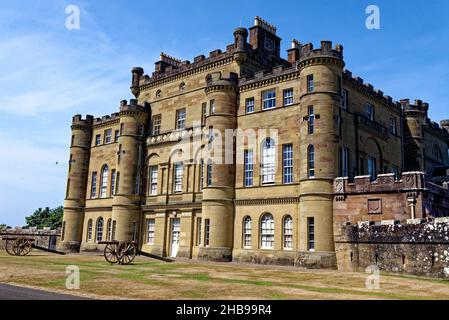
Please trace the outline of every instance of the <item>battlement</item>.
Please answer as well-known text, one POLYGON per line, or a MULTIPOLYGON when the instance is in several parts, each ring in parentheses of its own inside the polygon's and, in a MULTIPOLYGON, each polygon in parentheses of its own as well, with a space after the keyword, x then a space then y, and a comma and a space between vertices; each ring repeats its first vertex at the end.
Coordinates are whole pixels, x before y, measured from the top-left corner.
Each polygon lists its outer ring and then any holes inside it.
POLYGON ((254 27, 259 26, 275 35, 276 35, 277 28, 273 25, 269 23, 265 20, 258 16, 257 15, 254 19, 254 27))
POLYGON ((76 115, 74 115, 72 119, 72 125, 83 125, 90 126, 92 125, 94 121, 94 117, 91 115, 86 115, 86 118, 84 119, 83 120, 82 115, 78 114, 76 115))
POLYGON ((301 46, 300 55, 300 60, 304 60, 312 58, 324 56, 325 57, 332 57, 340 59, 343 59, 343 46, 337 43, 333 49, 331 41, 321 41, 321 47, 317 49, 314 49, 313 44, 309 43, 301 46))
POLYGON ((118 120, 119 118, 119 113, 115 112, 117 113, 113 113, 110 115, 105 115, 100 118, 100 117, 94 119, 94 122, 93 122, 95 126, 106 123, 112 120, 118 120))
POLYGON ((137 103, 137 99, 130 99, 129 105, 127 101, 128 100, 122 100, 120 103, 120 112, 131 111, 141 112, 145 112, 146 110, 145 106, 138 105, 137 103))
POLYGON ((232 72, 228 74, 222 74, 222 72, 213 72, 206 77, 206 82, 208 87, 217 86, 237 86, 238 84, 239 79, 237 74, 232 72))
POLYGON ((275 78, 276 77, 291 74, 298 70, 297 69, 296 66, 291 66, 287 67, 283 65, 279 65, 274 67, 269 71, 267 71, 261 70, 257 72, 252 76, 250 76, 240 77, 239 82, 239 86, 245 85, 262 81, 275 78))
POLYGON ((161 52, 160 55, 160 61, 164 62, 173 66, 179 67, 178 66, 182 64, 181 60, 178 59, 167 54, 163 52, 161 52))
POLYGON ((422 101, 423 100, 416 99, 414 103, 415 104, 410 103, 410 99, 400 99, 400 104, 404 112, 420 112, 425 114, 426 116, 429 109, 429 104, 422 101))

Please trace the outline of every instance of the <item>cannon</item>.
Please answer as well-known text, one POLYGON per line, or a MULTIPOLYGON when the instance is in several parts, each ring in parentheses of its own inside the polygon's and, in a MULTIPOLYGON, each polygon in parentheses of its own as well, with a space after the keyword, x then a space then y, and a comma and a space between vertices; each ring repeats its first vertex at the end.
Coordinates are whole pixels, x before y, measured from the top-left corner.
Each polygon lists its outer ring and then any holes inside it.
POLYGON ((48 252, 64 255, 66 253, 42 247, 35 244, 34 245, 35 239, 25 235, 18 235, 14 236, 8 236, 0 238, 5 241, 5 247, 6 251, 9 255, 16 256, 27 256, 31 252, 32 248, 48 252))
POLYGON ((123 265, 128 265, 134 260, 137 253, 137 249, 134 241, 121 241, 123 242, 115 241, 99 241, 98 244, 105 244, 104 252, 104 256, 105 260, 112 264, 116 264, 117 263, 123 265))

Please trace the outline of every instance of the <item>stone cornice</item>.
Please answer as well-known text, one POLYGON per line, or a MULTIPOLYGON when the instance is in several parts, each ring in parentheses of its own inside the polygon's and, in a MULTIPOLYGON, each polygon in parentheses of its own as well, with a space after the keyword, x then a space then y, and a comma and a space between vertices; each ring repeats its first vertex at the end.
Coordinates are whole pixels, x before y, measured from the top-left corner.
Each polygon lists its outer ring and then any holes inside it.
POLYGON ((213 86, 208 86, 205 90, 206 94, 215 93, 215 92, 232 91, 230 92, 235 91, 238 89, 234 86, 230 85, 211 85, 213 86))
POLYGON ((114 118, 116 119, 111 119, 99 122, 93 125, 93 128, 96 129, 108 126, 115 125, 120 123, 120 119, 118 118, 114 118))
POLYGON ((239 88, 239 92, 243 92, 252 90, 257 89, 263 87, 274 85, 279 83, 288 81, 290 80, 299 79, 300 75, 299 71, 292 71, 292 72, 285 74, 274 76, 250 83, 242 85, 239 88))
POLYGON ((313 66, 313 65, 332 64, 336 65, 338 67, 343 68, 345 65, 344 61, 339 58, 334 57, 330 56, 316 56, 318 57, 313 57, 302 60, 298 63, 298 69, 301 70, 306 67, 313 66))
POLYGON ((244 206, 261 205, 280 204, 284 204, 299 203, 300 198, 298 197, 284 197, 282 198, 261 199, 244 199, 234 200, 235 205, 238 206, 244 206))

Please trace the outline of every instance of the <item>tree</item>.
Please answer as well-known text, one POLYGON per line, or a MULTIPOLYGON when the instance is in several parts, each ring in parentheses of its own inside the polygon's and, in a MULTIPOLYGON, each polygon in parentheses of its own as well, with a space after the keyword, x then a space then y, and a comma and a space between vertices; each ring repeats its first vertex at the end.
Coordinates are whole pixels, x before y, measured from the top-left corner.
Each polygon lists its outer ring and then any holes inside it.
POLYGON ((0 230, 5 229, 10 229, 11 227, 5 224, 0 224, 0 230))
POLYGON ((55 229, 62 226, 62 222, 63 212, 63 208, 64 207, 61 206, 51 209, 47 207, 44 209, 40 208, 33 213, 32 215, 25 218, 27 223, 25 227, 36 227, 40 229, 46 227, 50 227, 48 228, 55 229))

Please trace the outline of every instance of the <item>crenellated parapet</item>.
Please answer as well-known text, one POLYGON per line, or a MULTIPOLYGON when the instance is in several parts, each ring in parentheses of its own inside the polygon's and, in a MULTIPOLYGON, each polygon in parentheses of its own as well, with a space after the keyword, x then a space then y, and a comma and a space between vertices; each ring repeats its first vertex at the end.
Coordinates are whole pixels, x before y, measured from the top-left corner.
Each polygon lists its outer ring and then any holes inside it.
POLYGON ((258 88, 266 86, 273 85, 277 83, 295 79, 299 78, 299 72, 295 66, 288 67, 280 65, 273 68, 269 71, 260 70, 250 77, 249 76, 245 77, 245 76, 239 78, 239 90, 242 91, 252 90, 258 88))
POLYGON ((91 115, 86 115, 86 119, 85 117, 83 120, 82 115, 76 114, 78 115, 73 116, 72 121, 72 130, 75 129, 82 129, 91 128, 93 124, 94 120, 94 117, 91 115))
POLYGON ((229 73, 227 77, 220 72, 213 72, 206 77, 206 93, 208 94, 215 91, 235 91, 239 81, 237 73, 229 73))
POLYGON ((410 99, 400 99, 400 104, 405 115, 415 116, 419 116, 425 118, 427 118, 427 114, 429 109, 429 104, 422 101, 423 100, 416 99, 414 104, 410 103, 410 99))
POLYGON ((129 105, 127 101, 128 100, 122 100, 120 103, 120 115, 127 114, 146 113, 148 112, 148 107, 144 106, 138 104, 137 99, 130 99, 129 105))
POLYGON ((302 46, 299 53, 299 61, 298 68, 301 69, 307 66, 318 64, 335 64, 342 68, 344 67, 343 56, 343 46, 338 44, 333 48, 331 41, 321 41, 321 47, 317 49, 314 49, 313 44, 309 43, 302 46))

